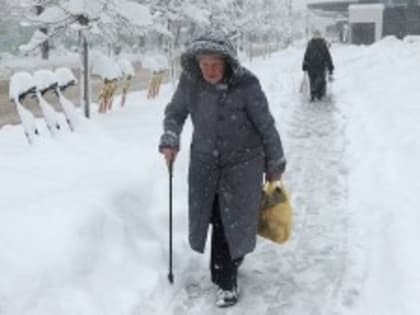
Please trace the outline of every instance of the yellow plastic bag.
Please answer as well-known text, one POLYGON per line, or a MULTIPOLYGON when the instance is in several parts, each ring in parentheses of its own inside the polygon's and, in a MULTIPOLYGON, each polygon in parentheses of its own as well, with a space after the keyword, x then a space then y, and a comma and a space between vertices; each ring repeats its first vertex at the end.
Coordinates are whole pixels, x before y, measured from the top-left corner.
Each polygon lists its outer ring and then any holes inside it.
POLYGON ((291 237, 292 223, 292 209, 289 196, 285 189, 277 183, 270 183, 265 184, 263 188, 259 214, 258 235, 280 244, 284 243, 291 237))

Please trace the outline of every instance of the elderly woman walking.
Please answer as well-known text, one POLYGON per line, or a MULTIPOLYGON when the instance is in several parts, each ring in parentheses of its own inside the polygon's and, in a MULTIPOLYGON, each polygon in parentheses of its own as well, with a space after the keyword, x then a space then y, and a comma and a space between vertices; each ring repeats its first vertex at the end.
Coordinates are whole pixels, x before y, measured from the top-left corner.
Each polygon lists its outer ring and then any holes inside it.
POLYGON ((232 44, 220 33, 213 32, 195 39, 181 57, 182 71, 178 85, 171 101, 166 107, 164 121, 164 132, 161 138, 159 149, 168 163, 173 163, 180 148, 180 136, 186 117, 190 115, 193 126, 192 142, 190 147, 189 184, 189 241, 193 250, 203 253, 205 246, 209 225, 212 224, 210 271, 212 280, 217 286, 216 305, 222 307, 234 305, 239 297, 239 289, 237 277, 238 268, 246 255, 254 250, 256 243, 259 204, 264 172, 266 181, 279 180, 286 167, 281 141, 264 93, 256 76, 240 65, 232 44))

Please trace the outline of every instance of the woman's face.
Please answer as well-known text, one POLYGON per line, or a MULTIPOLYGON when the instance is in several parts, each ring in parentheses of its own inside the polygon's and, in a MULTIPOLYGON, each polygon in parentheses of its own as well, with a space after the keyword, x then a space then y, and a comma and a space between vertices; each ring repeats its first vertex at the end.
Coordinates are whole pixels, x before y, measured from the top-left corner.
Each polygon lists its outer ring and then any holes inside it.
POLYGON ((204 78, 208 83, 215 84, 219 83, 223 79, 225 72, 225 68, 226 64, 225 60, 222 56, 218 55, 200 55, 198 58, 199 67, 200 67, 202 74, 204 78))

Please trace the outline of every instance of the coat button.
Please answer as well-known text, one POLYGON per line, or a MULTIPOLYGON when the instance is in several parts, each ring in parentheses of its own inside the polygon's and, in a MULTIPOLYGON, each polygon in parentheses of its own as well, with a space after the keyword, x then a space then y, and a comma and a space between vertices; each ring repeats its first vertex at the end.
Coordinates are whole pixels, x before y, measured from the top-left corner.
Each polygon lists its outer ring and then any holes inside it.
POLYGON ((217 151, 215 148, 215 151, 214 149, 212 153, 214 157, 218 157, 219 155, 218 149, 217 151))

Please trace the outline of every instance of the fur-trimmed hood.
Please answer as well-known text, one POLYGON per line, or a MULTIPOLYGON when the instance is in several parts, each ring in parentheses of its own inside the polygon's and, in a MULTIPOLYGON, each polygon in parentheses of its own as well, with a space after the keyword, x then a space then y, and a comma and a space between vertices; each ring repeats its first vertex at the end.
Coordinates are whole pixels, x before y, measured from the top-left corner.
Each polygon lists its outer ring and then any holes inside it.
POLYGON ((199 37, 193 41, 191 43, 187 49, 181 56, 181 65, 185 73, 192 79, 197 79, 202 77, 198 63, 197 56, 201 54, 215 54, 223 56, 227 63, 226 75, 227 79, 230 83, 237 82, 241 77, 244 71, 240 64, 234 47, 227 37, 221 32, 211 31, 199 37))

